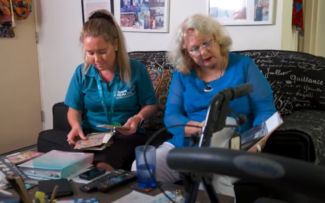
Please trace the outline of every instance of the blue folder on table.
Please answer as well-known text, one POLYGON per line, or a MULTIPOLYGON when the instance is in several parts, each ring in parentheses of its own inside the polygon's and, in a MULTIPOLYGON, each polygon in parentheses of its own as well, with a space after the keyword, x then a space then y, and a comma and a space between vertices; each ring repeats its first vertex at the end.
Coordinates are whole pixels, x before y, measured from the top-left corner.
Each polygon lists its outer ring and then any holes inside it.
POLYGON ((85 169, 91 166, 93 161, 93 153, 71 152, 67 152, 55 150, 51 151, 46 153, 36 158, 18 165, 19 168, 28 176, 32 178, 41 179, 53 179, 68 178, 72 175, 76 174, 77 172, 85 169))

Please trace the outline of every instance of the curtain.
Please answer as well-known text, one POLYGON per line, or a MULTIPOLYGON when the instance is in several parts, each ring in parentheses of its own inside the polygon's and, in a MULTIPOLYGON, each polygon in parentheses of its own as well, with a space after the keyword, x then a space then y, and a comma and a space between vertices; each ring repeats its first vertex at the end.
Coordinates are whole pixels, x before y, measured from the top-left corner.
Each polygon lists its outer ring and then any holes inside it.
POLYGON ((303 0, 293 0, 293 4, 292 21, 292 25, 296 27, 300 34, 303 34, 304 27, 303 12, 303 0))

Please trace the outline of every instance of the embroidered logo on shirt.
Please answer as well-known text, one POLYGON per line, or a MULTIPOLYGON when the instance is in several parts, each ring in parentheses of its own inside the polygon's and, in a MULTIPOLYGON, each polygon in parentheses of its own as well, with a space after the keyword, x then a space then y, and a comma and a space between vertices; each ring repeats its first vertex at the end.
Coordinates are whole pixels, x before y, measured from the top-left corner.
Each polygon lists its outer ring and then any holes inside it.
POLYGON ((135 95, 135 88, 133 85, 131 88, 123 90, 118 90, 116 94, 116 99, 121 99, 133 96, 135 95))

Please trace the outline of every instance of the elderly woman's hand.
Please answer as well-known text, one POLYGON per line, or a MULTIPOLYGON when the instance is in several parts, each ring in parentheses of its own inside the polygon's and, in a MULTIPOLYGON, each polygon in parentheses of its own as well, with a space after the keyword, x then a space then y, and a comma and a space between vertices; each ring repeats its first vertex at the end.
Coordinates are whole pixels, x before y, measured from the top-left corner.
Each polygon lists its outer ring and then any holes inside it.
POLYGON ((201 133, 202 131, 203 123, 201 122, 194 121, 190 121, 186 124, 189 126, 185 126, 185 136, 188 137, 195 135, 197 135, 201 133))

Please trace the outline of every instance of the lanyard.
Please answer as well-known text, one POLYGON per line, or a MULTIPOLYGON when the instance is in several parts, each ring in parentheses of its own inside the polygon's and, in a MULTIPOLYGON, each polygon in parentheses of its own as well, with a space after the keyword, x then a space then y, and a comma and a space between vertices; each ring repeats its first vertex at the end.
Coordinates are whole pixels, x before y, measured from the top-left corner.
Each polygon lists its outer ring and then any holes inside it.
POLYGON ((112 122, 112 116, 114 112, 115 98, 117 90, 117 86, 119 85, 114 85, 113 94, 113 96, 111 100, 111 107, 109 113, 104 99, 104 93, 101 80, 99 74, 97 76, 97 86, 99 94, 101 100, 101 104, 105 113, 108 123, 109 124, 113 123, 112 122))

